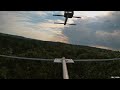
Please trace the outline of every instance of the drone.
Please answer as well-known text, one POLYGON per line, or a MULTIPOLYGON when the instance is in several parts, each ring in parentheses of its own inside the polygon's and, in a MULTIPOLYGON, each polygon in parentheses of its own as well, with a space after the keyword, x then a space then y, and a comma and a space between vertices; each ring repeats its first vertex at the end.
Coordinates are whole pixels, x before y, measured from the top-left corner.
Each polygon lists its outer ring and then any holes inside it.
MULTIPOLYGON (((64 23, 53 23, 56 24, 62 24, 66 25, 68 20, 68 18, 82 18, 80 17, 76 17, 72 15, 74 15, 74 11, 64 11, 64 15, 52 15, 55 16, 61 16, 65 17, 65 19, 64 23)), ((68 24, 71 25, 77 25, 75 24, 68 24)))

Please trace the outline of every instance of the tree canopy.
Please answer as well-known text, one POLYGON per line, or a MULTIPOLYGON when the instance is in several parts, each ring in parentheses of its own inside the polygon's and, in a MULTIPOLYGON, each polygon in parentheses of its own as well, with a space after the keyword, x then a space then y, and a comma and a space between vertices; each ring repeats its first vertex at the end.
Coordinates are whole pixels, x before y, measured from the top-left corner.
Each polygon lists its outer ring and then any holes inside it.
MULTIPOLYGON (((45 59, 49 58, 52 59, 66 57, 64 58, 79 59, 93 59, 116 58, 120 58, 120 53, 119 51, 115 51, 104 49, 97 48, 86 46, 78 45, 74 45, 57 42, 52 42, 37 40, 26 38, 18 36, 11 35, 5 34, 0 33, 0 54, 5 55, 11 55, 24 57, 47 58, 45 59)), ((19 60, 7 58, 0 57, 0 78, 9 79, 17 79, 15 78, 22 79, 31 79, 35 78, 42 79, 61 79, 62 77, 62 68, 61 64, 57 64, 52 62, 40 61, 39 61, 19 60)), ((106 62, 102 61, 104 62, 76 62, 73 64, 68 64, 68 68, 70 77, 72 79, 85 79, 100 78, 100 79, 104 78, 108 78, 108 79, 112 76, 120 76, 120 69, 119 71, 120 65, 120 61, 112 61, 106 62)))

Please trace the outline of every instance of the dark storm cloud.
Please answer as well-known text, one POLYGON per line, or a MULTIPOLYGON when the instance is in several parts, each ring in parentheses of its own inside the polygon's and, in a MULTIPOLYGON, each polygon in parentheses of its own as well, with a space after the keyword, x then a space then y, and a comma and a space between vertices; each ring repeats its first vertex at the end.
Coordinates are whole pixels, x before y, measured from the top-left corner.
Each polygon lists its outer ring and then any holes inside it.
POLYGON ((74 23, 78 23, 76 24, 78 25, 74 26, 65 27, 63 31, 63 34, 68 37, 69 42, 73 44, 85 45, 92 46, 100 46, 108 48, 111 48, 115 50, 120 50, 120 34, 119 36, 120 32, 120 12, 118 11, 114 11, 116 12, 113 12, 106 16, 101 16, 94 18, 90 18, 90 17, 88 18, 74 21, 74 23))

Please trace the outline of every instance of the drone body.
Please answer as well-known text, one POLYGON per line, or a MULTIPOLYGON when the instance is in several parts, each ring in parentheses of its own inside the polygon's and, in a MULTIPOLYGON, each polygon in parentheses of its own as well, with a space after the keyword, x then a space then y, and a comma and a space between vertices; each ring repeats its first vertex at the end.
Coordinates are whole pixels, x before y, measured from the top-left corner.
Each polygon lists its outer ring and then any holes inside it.
MULTIPOLYGON (((82 18, 80 17, 74 17, 73 14, 74 16, 74 11, 64 11, 64 15, 52 15, 55 16, 64 16, 65 18, 65 22, 63 23, 54 23, 57 24, 62 24, 66 25, 67 23, 68 18, 82 18)), ((77 25, 75 24, 68 24, 71 25, 77 25)))

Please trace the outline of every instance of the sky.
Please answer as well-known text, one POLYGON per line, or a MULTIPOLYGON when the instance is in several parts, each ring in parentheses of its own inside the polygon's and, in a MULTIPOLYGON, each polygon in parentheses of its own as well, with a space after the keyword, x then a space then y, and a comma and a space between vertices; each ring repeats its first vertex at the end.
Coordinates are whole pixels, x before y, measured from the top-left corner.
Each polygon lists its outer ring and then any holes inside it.
POLYGON ((64 17, 56 17, 52 15, 55 14, 62 14, 65 12, 63 11, 0 11, 0 32, 3 33, 14 35, 16 35, 25 37, 35 39, 46 41, 62 42, 72 44, 79 45, 83 45, 95 47, 120 51, 120 11, 74 11, 74 16, 79 16, 83 18, 79 19, 73 18, 68 19, 68 23, 70 24, 74 23, 78 25, 68 25, 54 24, 54 22, 58 22, 63 23, 64 21, 64 17))

